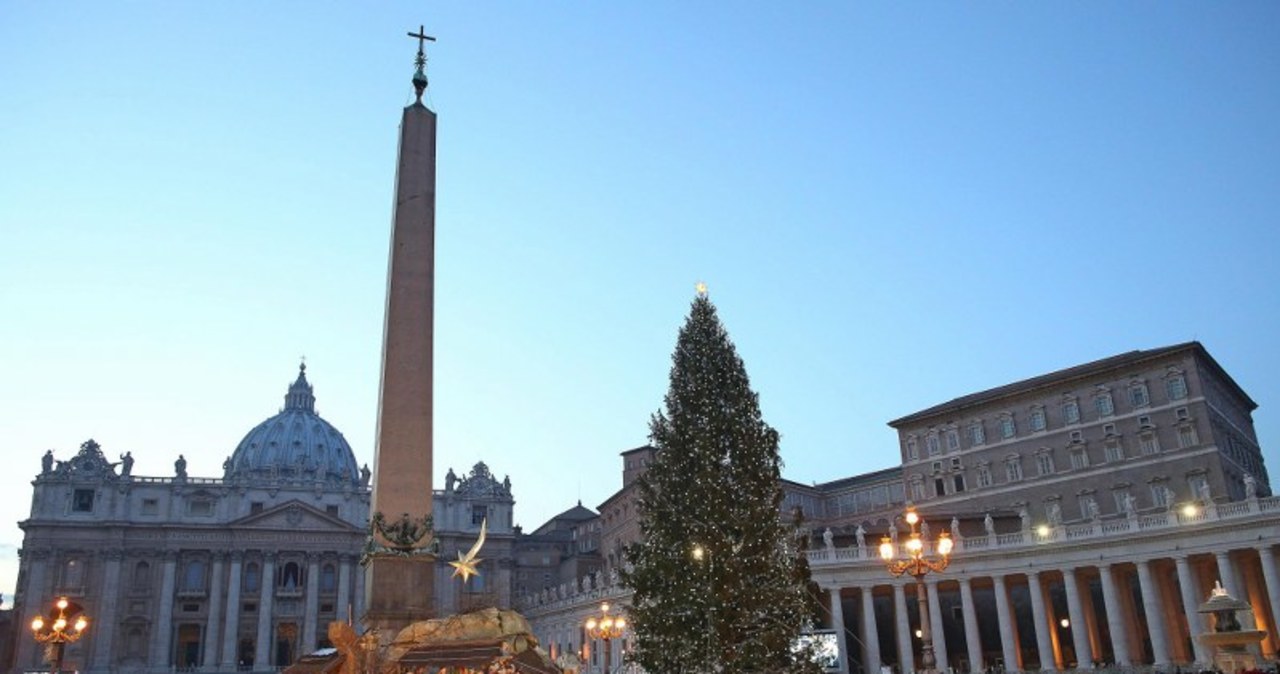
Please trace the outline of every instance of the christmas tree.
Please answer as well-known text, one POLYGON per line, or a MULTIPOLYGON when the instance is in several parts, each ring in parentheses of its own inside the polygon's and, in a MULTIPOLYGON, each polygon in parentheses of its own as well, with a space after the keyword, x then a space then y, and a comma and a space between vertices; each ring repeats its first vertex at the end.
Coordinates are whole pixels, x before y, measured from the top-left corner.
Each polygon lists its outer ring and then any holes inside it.
POLYGON ((744 366, 706 294, 699 294, 678 337, 664 409, 651 419, 651 442, 659 451, 638 486, 641 541, 627 549, 630 568, 623 570, 622 581, 634 591, 629 613, 635 640, 629 657, 648 672, 803 673, 820 671, 795 643, 812 618, 817 603, 809 589, 809 574, 792 526, 784 524, 779 511, 781 500, 778 433, 762 420, 757 396, 751 389, 744 366))

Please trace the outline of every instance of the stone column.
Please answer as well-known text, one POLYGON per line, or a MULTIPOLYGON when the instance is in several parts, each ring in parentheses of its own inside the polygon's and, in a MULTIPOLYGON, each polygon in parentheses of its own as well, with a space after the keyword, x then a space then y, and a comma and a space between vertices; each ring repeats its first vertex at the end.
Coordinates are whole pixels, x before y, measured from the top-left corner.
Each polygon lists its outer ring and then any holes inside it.
POLYGON ((982 646, 976 613, 976 607, 969 578, 960 578, 960 587, 963 618, 967 650, 969 661, 969 671, 974 672, 979 672, 985 669, 982 646))
POLYGON ((848 651, 843 612, 839 587, 827 589, 831 604, 832 627, 836 632, 839 656, 838 660, 839 670, 842 674, 848 674, 848 651))
POLYGON ((1163 668, 1170 664, 1171 660, 1163 617, 1164 613, 1161 598, 1150 568, 1151 560, 1140 560, 1136 562, 1140 587, 1152 650, 1154 668, 1163 668))
MULTIPOLYGON (((21 549, 19 553, 26 567, 26 583, 22 597, 24 616, 21 623, 14 628, 18 631, 25 631, 35 617, 44 615, 48 607, 44 604, 52 605, 53 598, 46 594, 45 582, 46 570, 50 566, 51 550, 43 548, 21 549)), ((15 662, 19 671, 33 670, 38 666, 34 653, 39 652, 33 639, 29 637, 23 638, 15 637, 17 646, 15 650, 15 662)))
POLYGON ((905 597, 904 583, 899 582, 893 584, 894 603, 895 607, 896 631, 901 674, 908 674, 915 671, 914 656, 912 642, 913 635, 911 632, 905 597))
POLYGON ((318 621, 318 597, 320 578, 320 557, 318 553, 310 552, 307 556, 307 571, 305 605, 305 611, 300 656, 312 653, 316 650, 318 621))
POLYGON ((1028 589, 1031 601, 1032 615, 1038 654, 1041 670, 1057 671, 1050 632, 1053 628, 1045 606, 1043 590, 1039 580, 1039 573, 1034 571, 1027 573, 1028 589))
POLYGON ((1215 553, 1218 572, 1218 579, 1225 590, 1233 597, 1237 599, 1242 599, 1241 589, 1237 582, 1233 567, 1230 561, 1229 555, 1227 551, 1219 551, 1215 553))
POLYGON ((1018 638, 1015 628, 1007 590, 1003 576, 997 575, 992 577, 994 587, 998 621, 1001 640, 1002 655, 1005 669, 1013 671, 1021 670, 1022 666, 1019 659, 1018 638))
POLYGON ((238 651, 239 613, 241 608, 240 595, 241 590, 243 551, 235 550, 230 554, 231 562, 228 582, 227 601, 222 636, 221 664, 223 669, 230 671, 238 666, 238 651))
POLYGON ((1265 544, 1258 547, 1263 578, 1266 588, 1272 619, 1270 627, 1270 632, 1272 640, 1280 640, 1280 579, 1277 574, 1275 556, 1270 544, 1265 544))
POLYGON ((936 663, 936 668, 941 671, 949 670, 949 661, 942 613, 940 605, 938 582, 934 580, 927 581, 929 618, 931 623, 931 636, 933 644, 936 663))
POLYGON ((337 612, 337 620, 341 622, 349 622, 352 618, 351 578, 353 557, 349 554, 342 554, 339 558, 338 599, 338 604, 335 608, 337 612))
POLYGON ((272 615, 275 587, 275 563, 276 553, 267 551, 263 553, 262 576, 260 586, 261 593, 258 609, 258 621, 255 648, 254 671, 264 671, 272 669, 271 657, 274 636, 273 632, 274 624, 272 615))
POLYGON ((225 553, 221 551, 214 551, 212 555, 211 579, 209 589, 209 612, 207 617, 202 656, 202 669, 213 671, 217 669, 217 660, 220 650, 219 630, 224 594, 222 587, 225 553))
POLYGON ((95 670, 108 670, 112 665, 112 653, 115 640, 114 632, 117 622, 113 616, 109 616, 106 609, 119 604, 119 586, 121 567, 124 554, 122 549, 109 549, 104 552, 105 563, 103 588, 98 606, 103 619, 95 622, 96 632, 92 637, 94 641, 94 651, 90 667, 95 670))
POLYGON ((162 582, 156 621, 153 624, 150 663, 150 667, 159 670, 167 670, 171 667, 172 661, 171 635, 172 631, 172 619, 175 596, 176 571, 178 555, 177 551, 168 550, 163 552, 162 582))
POLYGON ((1080 596, 1074 569, 1069 568, 1063 570, 1064 592, 1066 596, 1073 646, 1075 653, 1077 669, 1086 669, 1090 667, 1094 659, 1088 636, 1088 622, 1081 604, 1080 596))
POLYGON ((1119 666, 1132 666, 1132 661, 1129 653, 1126 627, 1126 622, 1123 616, 1122 603, 1112 573, 1112 568, 1110 564, 1098 566, 1100 575, 1108 627, 1111 638, 1115 662, 1119 666))
POLYGON ((863 642, 863 665, 865 670, 871 674, 879 674, 882 661, 880 654, 878 630, 874 608, 873 586, 865 586, 860 590, 861 596, 863 630, 862 634, 863 642))

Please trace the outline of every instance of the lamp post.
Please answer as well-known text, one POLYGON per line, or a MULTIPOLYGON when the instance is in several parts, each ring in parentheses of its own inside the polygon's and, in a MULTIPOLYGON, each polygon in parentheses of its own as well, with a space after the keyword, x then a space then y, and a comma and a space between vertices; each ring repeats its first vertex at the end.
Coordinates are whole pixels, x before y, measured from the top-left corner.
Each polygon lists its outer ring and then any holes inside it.
POLYGON ((918 529, 921 519, 914 509, 909 507, 903 517, 910 527, 909 537, 905 545, 905 556, 898 559, 897 543, 886 536, 882 538, 879 548, 880 555, 893 576, 910 575, 916 579, 918 607, 920 619, 920 636, 922 644, 921 666, 925 672, 933 672, 936 665, 928 610, 927 595, 924 579, 928 573, 944 571, 949 564, 953 542, 947 532, 940 533, 932 556, 926 555, 925 544, 918 529))
POLYGON ((55 603, 56 614, 51 622, 47 623, 41 615, 33 619, 31 626, 33 637, 37 642, 45 644, 52 644, 54 651, 54 674, 60 674, 62 669, 64 653, 66 644, 78 641, 83 635, 88 626, 88 618, 82 614, 77 617, 69 632, 67 611, 71 604, 66 597, 60 597, 55 603))
POLYGON ((593 639, 600 639, 604 641, 604 672, 608 674, 610 670, 610 662, 611 654, 610 641, 619 637, 624 633, 626 622, 622 616, 613 616, 609 614, 609 603, 603 602, 600 609, 600 616, 592 616, 585 622, 585 628, 589 637, 593 639))

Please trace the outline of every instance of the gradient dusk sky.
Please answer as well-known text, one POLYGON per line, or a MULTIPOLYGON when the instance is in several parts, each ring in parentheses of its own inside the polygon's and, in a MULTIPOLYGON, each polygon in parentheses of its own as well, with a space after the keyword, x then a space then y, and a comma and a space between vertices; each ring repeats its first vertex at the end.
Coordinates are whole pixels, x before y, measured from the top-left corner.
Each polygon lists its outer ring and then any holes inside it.
POLYGON ((793 3, 571 2, 447 3, 443 2, 0 2, 0 444, 9 467, 0 478, 0 593, 11 594, 31 482, 46 448, 67 459, 90 437, 112 458, 131 450, 136 474, 168 476, 181 452, 193 476, 215 476, 244 433, 277 410, 304 354, 321 414, 346 434, 360 462, 372 462, 392 187, 400 109, 413 101, 410 80, 418 24, 440 40, 429 48, 429 105, 439 113, 435 474, 483 461, 513 482, 518 522, 529 529, 578 502, 594 507, 621 485, 620 451, 646 443, 648 417, 662 405, 673 346, 698 280, 705 281, 759 393, 765 418, 782 433, 786 477, 803 482, 832 480, 898 463, 897 439, 885 422, 950 398, 1121 352, 1199 339, 1259 404, 1256 429, 1274 475, 1280 455, 1280 2, 793 3))

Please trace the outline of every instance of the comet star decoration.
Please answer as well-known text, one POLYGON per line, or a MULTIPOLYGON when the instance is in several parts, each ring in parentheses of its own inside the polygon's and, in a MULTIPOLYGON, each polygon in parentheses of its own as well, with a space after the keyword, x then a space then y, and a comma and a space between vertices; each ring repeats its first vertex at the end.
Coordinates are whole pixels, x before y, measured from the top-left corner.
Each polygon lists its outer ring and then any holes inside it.
POLYGON ((462 576, 464 584, 474 575, 481 575, 477 566, 482 560, 476 556, 485 542, 487 519, 483 519, 478 539, 465 555, 459 550, 457 560, 448 563, 455 568, 452 577, 462 576))

